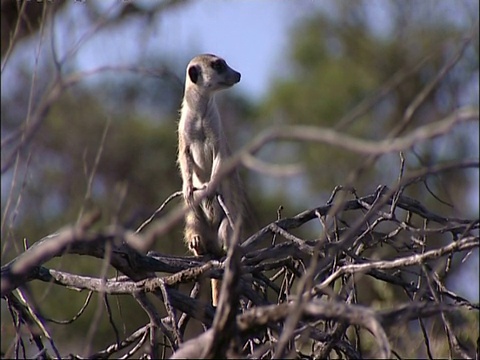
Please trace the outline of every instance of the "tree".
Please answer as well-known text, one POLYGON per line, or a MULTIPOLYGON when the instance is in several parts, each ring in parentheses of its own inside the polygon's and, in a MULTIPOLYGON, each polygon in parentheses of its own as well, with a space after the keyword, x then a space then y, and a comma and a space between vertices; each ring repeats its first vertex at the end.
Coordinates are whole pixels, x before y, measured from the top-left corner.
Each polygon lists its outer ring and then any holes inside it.
MULTIPOLYGON (((47 51, 49 20, 62 15, 46 2, 30 34, 37 34, 38 64, 33 70, 25 68, 2 101, 2 183, 11 184, 8 196, 2 196, 2 307, 2 352, 5 356, 142 357, 225 357, 369 357, 394 355, 398 357, 474 357, 478 335, 478 303, 453 291, 449 282, 471 256, 478 256, 478 209, 468 210, 466 204, 471 193, 469 169, 478 167, 478 150, 473 159, 466 131, 478 131, 478 99, 464 95, 477 83, 471 74, 478 73, 478 35, 469 21, 461 25, 449 22, 443 7, 391 1, 391 35, 380 36, 372 29, 368 2, 331 2, 331 14, 316 11, 299 23, 292 36, 292 76, 276 80, 265 103, 253 104, 238 96, 221 98, 221 112, 231 135, 244 136, 260 126, 266 127, 237 151, 222 172, 224 177, 237 166, 260 171, 247 179, 262 228, 252 229, 252 236, 231 247, 225 259, 187 257, 181 239, 182 206, 177 197, 180 182, 175 165, 177 111, 181 97, 183 69, 170 60, 149 59, 131 66, 109 66, 87 71, 75 68, 75 51, 87 41, 81 38, 60 56, 55 46, 47 51), (266 179, 265 173, 288 174, 299 167, 271 164, 294 161, 306 166, 291 194, 266 179), (223 278, 222 299, 215 310, 201 290, 211 277, 223 278), (62 325, 57 319, 71 319, 62 325)), ((110 18, 92 3, 84 6, 93 37, 125 24, 131 15, 148 23, 156 13, 178 2, 172 1, 149 7, 132 2, 119 4, 110 18)), ((2 50, 2 80, 9 75, 16 52, 2 50)), ((28 39, 9 31, 15 50, 28 39)), ((17 10, 25 19, 30 3, 17 10)))

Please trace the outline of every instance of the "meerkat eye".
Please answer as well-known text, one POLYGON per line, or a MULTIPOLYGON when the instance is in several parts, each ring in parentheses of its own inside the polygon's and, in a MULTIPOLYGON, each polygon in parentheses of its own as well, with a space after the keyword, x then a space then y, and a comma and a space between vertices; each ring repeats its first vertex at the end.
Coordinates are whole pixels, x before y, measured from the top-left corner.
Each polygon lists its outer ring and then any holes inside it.
POLYGON ((226 64, 224 60, 219 60, 221 59, 217 60, 216 60, 211 63, 211 67, 216 71, 218 72, 222 72, 226 70, 226 64))

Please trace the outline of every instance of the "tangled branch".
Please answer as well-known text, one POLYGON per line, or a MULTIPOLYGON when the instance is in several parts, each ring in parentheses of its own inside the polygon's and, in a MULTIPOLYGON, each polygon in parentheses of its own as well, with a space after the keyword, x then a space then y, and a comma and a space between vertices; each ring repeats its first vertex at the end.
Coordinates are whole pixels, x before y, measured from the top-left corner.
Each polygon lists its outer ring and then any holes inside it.
MULTIPOLYGON (((86 290, 112 296, 133 296, 152 320, 119 342, 95 353, 84 354, 89 357, 107 357, 128 349, 131 356, 138 353, 150 335, 151 354, 158 354, 160 346, 177 350, 175 357, 207 355, 226 356, 282 357, 302 354, 307 343, 311 345, 311 356, 323 355, 328 347, 351 358, 363 356, 353 338, 361 336, 357 329, 364 328, 375 337, 377 348, 369 353, 375 356, 389 357, 392 349, 388 334, 389 330, 409 321, 465 309, 479 309, 478 304, 473 304, 448 289, 444 281, 454 254, 464 254, 479 247, 478 220, 447 218, 431 212, 418 201, 381 186, 375 193, 336 204, 335 195, 343 189, 337 188, 326 205, 303 212, 291 218, 280 219, 259 230, 221 261, 190 257, 177 257, 151 252, 144 256, 127 244, 134 235, 137 242, 143 235, 117 228, 99 232, 89 230, 97 216, 88 217, 76 227, 68 228, 41 240, 2 268, 2 295, 13 308, 18 308, 15 293, 26 281, 39 280, 79 291, 86 290), (104 258, 110 248, 110 264, 126 276, 105 279, 78 275, 47 268, 42 265, 51 258, 69 253, 104 258), (358 289, 365 277, 402 291, 412 300, 390 309, 375 310, 356 301, 358 289), (197 283, 206 278, 225 278, 222 294, 239 294, 221 298, 217 312, 212 306, 178 290, 178 284, 197 283), (313 220, 325 225, 333 206, 341 209, 333 215, 335 226, 325 228, 322 239, 304 239, 289 232, 313 220), (212 329, 184 343, 184 333, 188 319, 196 319, 212 329), (169 315, 164 318, 143 294, 151 293, 163 302, 169 315), (388 247, 396 254, 393 258, 377 260, 372 255, 382 247, 388 247), (294 284, 300 284, 305 275, 313 266, 314 270, 311 283, 296 287, 302 290, 294 292, 294 284), (348 216, 359 211, 364 215, 352 217, 362 226, 350 226, 348 216), (159 345, 158 330, 168 339, 168 344, 159 345), (357 330, 352 338, 346 335, 350 326, 357 330), (288 341, 283 345, 280 337, 288 333, 288 341), (238 258, 233 267, 228 265, 234 257, 238 258), (430 279, 431 286, 424 286, 424 279, 430 279), (295 321, 291 320, 293 312, 297 314, 295 321), (276 243, 269 241, 275 235, 276 243)), ((468 357, 470 353, 457 346, 454 350, 461 356, 468 357)), ((440 316, 447 329, 452 329, 447 317, 440 316)), ((453 329, 448 335, 458 344, 458 339, 453 329)), ((17 311, 17 316, 25 318, 25 312, 17 311)), ((45 345, 38 348, 47 353, 45 345)), ((428 347, 428 333, 424 341, 428 347)))

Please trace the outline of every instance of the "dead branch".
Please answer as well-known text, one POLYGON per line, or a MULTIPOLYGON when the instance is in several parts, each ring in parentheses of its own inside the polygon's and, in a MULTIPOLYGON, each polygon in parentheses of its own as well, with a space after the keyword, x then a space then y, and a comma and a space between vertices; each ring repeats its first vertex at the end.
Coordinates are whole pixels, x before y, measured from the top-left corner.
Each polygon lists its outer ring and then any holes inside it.
MULTIPOLYGON (((339 335, 356 326, 368 330, 375 338, 377 347, 372 356, 388 357, 392 346, 387 335, 391 329, 409 321, 434 317, 464 309, 479 309, 478 304, 474 304, 452 292, 438 275, 439 267, 432 266, 417 275, 430 281, 429 287, 406 281, 412 268, 426 269, 424 264, 440 264, 437 260, 479 249, 479 221, 446 217, 432 212, 419 202, 386 187, 379 187, 375 193, 336 203, 334 193, 328 204, 301 213, 293 217, 280 219, 262 228, 239 246, 234 246, 224 262, 200 258, 172 256, 151 252, 144 256, 128 245, 133 233, 119 228, 111 228, 97 233, 88 229, 97 217, 90 216, 76 226, 66 228, 37 242, 18 257, 2 267, 2 296, 17 308, 18 317, 27 317, 12 301, 13 290, 31 281, 38 280, 78 291, 86 290, 110 296, 133 296, 151 320, 142 329, 103 350, 85 356, 111 356, 131 346, 138 351, 150 334, 150 356, 160 356, 159 333, 167 337, 170 349, 178 349, 175 357, 200 356, 244 356, 250 353, 289 357, 307 340, 319 345, 329 343, 328 347, 316 346, 317 351, 329 349, 356 357, 356 345, 339 335), (346 304, 344 294, 351 293, 351 283, 363 280, 352 275, 360 274, 394 288, 400 289, 419 301, 404 303, 394 309, 374 310, 356 303, 346 304), (47 268, 42 264, 54 257, 69 253, 104 259, 107 243, 111 248, 109 264, 126 276, 105 279, 78 275, 47 268), (213 307, 176 290, 177 284, 194 283, 203 278, 225 278, 216 318, 213 307), (324 227, 328 241, 321 239, 305 239, 289 232, 311 221, 318 221, 330 216, 333 206, 339 209, 333 216, 338 219, 363 209, 362 214, 353 225, 337 221, 333 228, 324 227), (213 327, 206 333, 183 344, 184 321, 178 312, 213 327), (392 259, 374 259, 361 254, 376 249, 380 244, 402 254, 392 259), (450 233, 450 239, 422 251, 417 239, 420 235, 424 240, 450 233), (146 297, 147 292, 164 301, 167 315, 164 319, 146 297), (310 264, 311 278, 294 296, 293 286, 304 276, 305 268, 300 264, 310 264), (322 331, 319 325, 331 323, 342 324, 334 334, 322 331), (288 342, 277 348, 288 320, 288 342), (411 220, 412 216, 428 221, 428 226, 417 227, 411 220), (293 280, 280 287, 278 283, 281 273, 293 280), (379 223, 390 225, 390 232, 378 231, 379 223), (401 221, 399 210, 412 215, 401 221), (274 244, 264 241, 274 236, 278 239, 274 244), (318 259, 317 265, 311 266, 313 259, 318 259), (435 289, 430 280, 435 278, 435 289), (352 240, 345 241, 347 233, 352 240)), ((454 327, 448 325, 453 353, 464 355, 472 353, 460 347, 454 327)), ((40 339, 38 351, 48 352, 40 339)), ((142 241, 144 235, 136 233, 135 240, 142 241)), ((451 324, 444 316, 444 324, 451 324)))

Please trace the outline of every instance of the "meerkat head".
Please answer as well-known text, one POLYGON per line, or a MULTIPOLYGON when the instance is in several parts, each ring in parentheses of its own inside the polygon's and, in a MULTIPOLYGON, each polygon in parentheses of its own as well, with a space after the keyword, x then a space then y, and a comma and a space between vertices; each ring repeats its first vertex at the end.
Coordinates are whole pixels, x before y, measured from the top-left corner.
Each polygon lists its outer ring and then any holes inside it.
POLYGON ((201 90, 209 93, 228 88, 239 82, 242 75, 228 66, 224 59, 211 54, 204 54, 197 56, 191 60, 187 67, 187 87, 194 86, 201 90))

